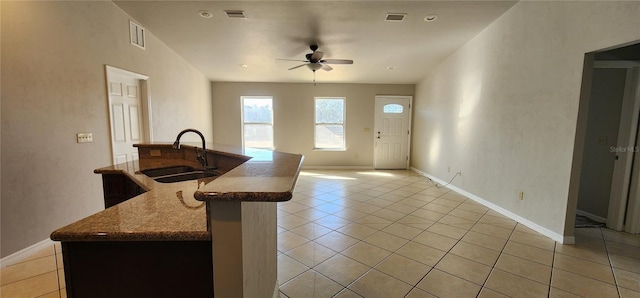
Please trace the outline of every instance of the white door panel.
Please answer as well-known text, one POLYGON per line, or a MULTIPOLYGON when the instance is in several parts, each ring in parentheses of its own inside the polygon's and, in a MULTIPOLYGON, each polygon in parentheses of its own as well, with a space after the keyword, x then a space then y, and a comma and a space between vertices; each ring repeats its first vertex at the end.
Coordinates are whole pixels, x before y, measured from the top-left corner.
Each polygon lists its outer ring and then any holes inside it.
POLYGON ((112 127, 113 141, 116 143, 122 143, 126 141, 126 139, 124 108, 122 103, 112 104, 112 127))
POLYGON ((141 140, 141 127, 139 106, 137 105, 130 105, 129 108, 129 123, 131 140, 136 142, 140 142, 141 140))

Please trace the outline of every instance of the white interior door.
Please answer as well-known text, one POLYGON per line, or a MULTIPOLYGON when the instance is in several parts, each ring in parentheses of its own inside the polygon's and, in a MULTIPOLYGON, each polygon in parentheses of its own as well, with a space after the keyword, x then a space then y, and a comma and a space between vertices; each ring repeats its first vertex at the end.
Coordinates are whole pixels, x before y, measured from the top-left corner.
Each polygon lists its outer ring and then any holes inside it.
MULTIPOLYGON (((622 206, 618 206, 618 210, 625 212, 624 230, 629 233, 640 234, 640 153, 638 152, 640 144, 640 137, 638 124, 638 120, 640 107, 640 67, 634 67, 627 72, 629 78, 627 81, 627 92, 626 96, 632 97, 635 104, 634 110, 635 116, 631 124, 631 128, 635 128, 633 132, 636 136, 632 149, 633 161, 633 166, 629 176, 625 176, 625 180, 630 182, 629 193, 626 202, 626 211, 622 206)), ((623 216, 621 213, 619 217, 623 216)))
POLYGON ((375 120, 374 141, 374 167, 377 169, 407 169, 409 162, 409 147, 411 115, 410 109, 412 100, 412 97, 406 96, 376 96, 375 120))
POLYGON ((107 81, 109 100, 109 106, 112 150, 114 164, 117 164, 138 159, 138 154, 137 149, 133 147, 133 144, 140 143, 144 140, 145 136, 143 117, 142 85, 141 80, 147 80, 146 76, 107 66, 107 81))
POLYGON ((619 68, 627 68, 627 75, 618 138, 616 149, 624 148, 624 152, 616 154, 612 179, 607 220, 607 227, 611 229, 633 233, 640 233, 640 162, 638 158, 638 149, 640 136, 638 126, 640 114, 640 67, 633 67, 634 65, 621 64, 619 68))

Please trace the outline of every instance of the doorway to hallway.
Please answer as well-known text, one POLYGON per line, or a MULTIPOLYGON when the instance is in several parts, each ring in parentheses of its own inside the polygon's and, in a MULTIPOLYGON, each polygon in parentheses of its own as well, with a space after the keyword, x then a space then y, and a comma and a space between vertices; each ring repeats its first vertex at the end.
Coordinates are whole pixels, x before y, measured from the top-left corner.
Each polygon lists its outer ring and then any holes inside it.
MULTIPOLYGON (((574 151, 574 169, 579 162, 579 172, 572 170, 572 184, 577 182, 577 207, 576 214, 604 223, 611 229, 633 233, 640 233, 640 161, 638 135, 638 124, 640 120, 640 43, 586 54, 583 77, 583 88, 581 93, 580 106, 574 151)), ((567 222, 567 228, 573 223, 567 222)))

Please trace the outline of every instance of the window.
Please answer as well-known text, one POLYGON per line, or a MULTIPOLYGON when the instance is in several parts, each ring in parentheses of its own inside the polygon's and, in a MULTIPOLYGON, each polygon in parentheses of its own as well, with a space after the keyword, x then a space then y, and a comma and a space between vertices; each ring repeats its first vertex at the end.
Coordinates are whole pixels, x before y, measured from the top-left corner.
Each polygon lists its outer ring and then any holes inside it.
POLYGON ((383 113, 387 114, 388 113, 396 113, 400 114, 403 113, 403 106, 398 104, 388 104, 383 107, 383 113))
POLYGON ((244 96, 241 98, 242 102, 243 140, 243 147, 263 148, 274 149, 273 126, 273 114, 272 97, 256 97, 244 96))
POLYGON ((345 139, 345 98, 315 98, 315 149, 334 150, 346 150, 345 139))

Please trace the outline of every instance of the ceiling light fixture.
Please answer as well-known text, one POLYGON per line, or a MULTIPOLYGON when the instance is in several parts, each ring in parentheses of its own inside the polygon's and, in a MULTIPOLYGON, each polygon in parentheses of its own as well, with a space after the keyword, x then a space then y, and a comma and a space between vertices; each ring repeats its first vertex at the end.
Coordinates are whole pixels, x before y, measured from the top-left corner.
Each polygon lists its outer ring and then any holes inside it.
POLYGON ((392 66, 388 66, 387 69, 389 70, 393 70, 396 68, 392 66))
POLYGON ((202 10, 198 12, 201 17, 206 18, 212 18, 213 15, 208 11, 204 10, 202 10))
POLYGON ((240 66, 243 68, 248 68, 248 65, 246 64, 241 64, 240 66))
POLYGON ((428 22, 432 22, 436 20, 438 17, 438 15, 434 14, 430 15, 427 15, 424 19, 424 21, 428 22))

